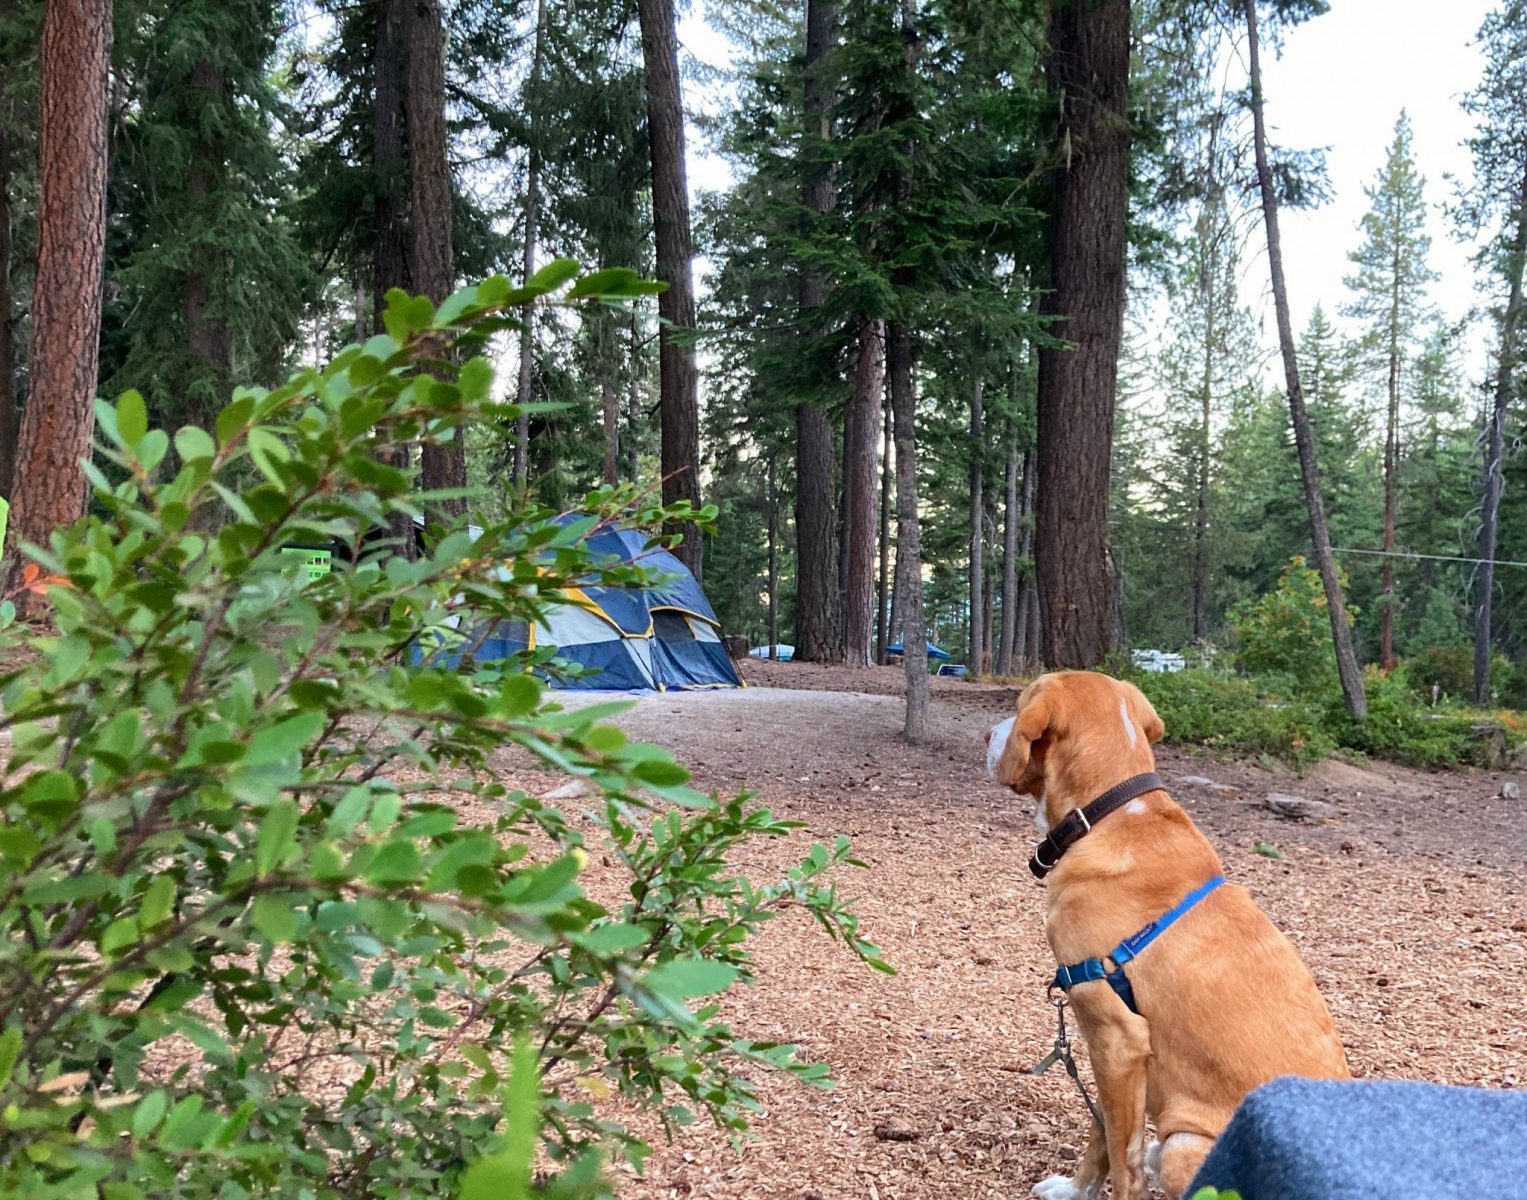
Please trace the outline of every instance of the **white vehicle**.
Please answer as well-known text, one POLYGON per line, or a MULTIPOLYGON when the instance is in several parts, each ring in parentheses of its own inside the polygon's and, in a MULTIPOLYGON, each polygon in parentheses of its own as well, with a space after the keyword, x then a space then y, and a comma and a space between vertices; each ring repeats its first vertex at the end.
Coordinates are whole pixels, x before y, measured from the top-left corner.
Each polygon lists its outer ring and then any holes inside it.
MULTIPOLYGON (((783 662, 793 661, 794 646, 787 644, 777 644, 777 660, 783 662)), ((755 647, 749 651, 749 656, 758 659, 770 659, 770 646, 755 647)))
POLYGON ((1166 652, 1159 650, 1132 650, 1132 662, 1136 668, 1153 673, 1171 673, 1183 670, 1186 666, 1185 657, 1180 653, 1166 652))

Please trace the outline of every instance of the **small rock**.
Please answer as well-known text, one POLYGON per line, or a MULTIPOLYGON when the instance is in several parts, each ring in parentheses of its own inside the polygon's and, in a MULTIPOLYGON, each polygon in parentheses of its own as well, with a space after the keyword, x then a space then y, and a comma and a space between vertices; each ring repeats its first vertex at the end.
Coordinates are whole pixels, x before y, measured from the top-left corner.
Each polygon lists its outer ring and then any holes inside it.
POLYGON ((918 1140, 922 1136, 921 1131, 910 1128, 895 1120, 888 1120, 877 1124, 873 1128, 873 1135, 877 1140, 895 1142, 910 1142, 918 1140))
POLYGON ((1188 776, 1179 780, 1179 784, 1184 787, 1196 787, 1219 794, 1231 794, 1238 793, 1239 789, 1231 785, 1222 784, 1202 776, 1188 776))
POLYGON ((1521 796, 1521 791, 1518 784, 1510 780, 1502 782, 1498 797, 1499 798, 1510 800, 1518 800, 1521 796))
POLYGON ((1322 801, 1313 800, 1298 795, 1274 792, 1268 792, 1264 802, 1267 808, 1281 817, 1294 820, 1327 817, 1335 814, 1336 810, 1333 806, 1322 801))
POLYGON ((557 801, 579 799, 589 794, 589 787, 583 779, 575 778, 541 795, 540 799, 557 801))

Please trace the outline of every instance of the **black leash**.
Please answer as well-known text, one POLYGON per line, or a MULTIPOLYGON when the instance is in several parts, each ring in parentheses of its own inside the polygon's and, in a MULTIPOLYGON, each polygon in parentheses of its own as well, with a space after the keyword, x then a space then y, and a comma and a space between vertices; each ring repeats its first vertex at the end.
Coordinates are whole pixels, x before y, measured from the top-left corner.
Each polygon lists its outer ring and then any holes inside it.
POLYGON ((1099 1128, 1104 1128, 1102 1115, 1094 1103, 1080 1077, 1067 1034, 1065 1012, 1068 1002, 1065 996, 1061 996, 1050 1001, 1057 1011, 1058 1026, 1056 1038, 1051 1052, 1029 1071, 1032 1076, 1043 1076, 1055 1062, 1060 1062, 1076 1085, 1087 1108, 1099 1128))

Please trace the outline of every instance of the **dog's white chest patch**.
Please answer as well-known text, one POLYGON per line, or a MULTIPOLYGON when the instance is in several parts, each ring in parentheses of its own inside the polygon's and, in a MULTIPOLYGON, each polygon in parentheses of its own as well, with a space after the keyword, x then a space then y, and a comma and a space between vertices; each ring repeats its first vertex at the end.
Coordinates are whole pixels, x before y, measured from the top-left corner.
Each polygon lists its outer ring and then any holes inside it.
POLYGON ((1121 699, 1119 705, 1120 716, 1132 750, 1136 747, 1138 739, 1137 731, 1129 715, 1126 701, 1121 699))
POLYGON ((1016 718, 1009 717, 993 727, 988 736, 987 747, 987 768, 989 777, 995 779, 1002 754, 1009 740, 1016 718))
POLYGON ((1143 800, 1137 798, 1129 802, 1126 806, 1124 811, 1128 813, 1137 814, 1147 812, 1147 807, 1143 800))

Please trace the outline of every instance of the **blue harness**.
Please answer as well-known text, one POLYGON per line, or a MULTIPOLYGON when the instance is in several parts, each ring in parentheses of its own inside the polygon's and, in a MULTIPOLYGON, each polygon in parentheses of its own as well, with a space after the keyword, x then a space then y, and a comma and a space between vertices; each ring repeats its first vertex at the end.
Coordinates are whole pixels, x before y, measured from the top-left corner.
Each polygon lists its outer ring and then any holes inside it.
POLYGON ((1133 1013, 1138 1013, 1131 986, 1122 966, 1135 958, 1152 942, 1224 882, 1224 876, 1216 876, 1192 891, 1177 905, 1124 940, 1103 958, 1090 958, 1077 963, 1058 967, 1051 985, 1067 992, 1077 984, 1104 979, 1133 1013))

